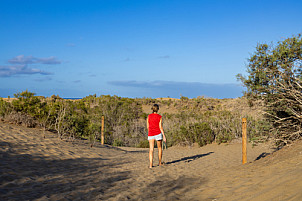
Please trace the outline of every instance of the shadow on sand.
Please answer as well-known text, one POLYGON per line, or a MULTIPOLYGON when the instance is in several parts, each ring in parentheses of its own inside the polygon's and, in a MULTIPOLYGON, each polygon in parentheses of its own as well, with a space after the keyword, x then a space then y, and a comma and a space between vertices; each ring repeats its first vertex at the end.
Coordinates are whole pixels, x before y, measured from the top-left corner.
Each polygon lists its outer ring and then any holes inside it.
POLYGON ((209 152, 205 154, 200 154, 192 156, 186 157, 176 160, 169 162, 165 163, 168 164, 172 164, 184 161, 186 162, 190 162, 197 159, 207 156, 214 153, 215 152, 209 152))
MULTIPOLYGON (((39 156, 35 156, 27 154, 17 154, 10 150, 6 151, 0 149, 0 200, 33 200, 37 199, 48 200, 88 200, 101 199, 106 193, 108 191, 119 183, 129 178, 129 171, 115 171, 116 167, 126 164, 128 162, 124 160, 111 160, 100 158, 89 158, 61 159, 50 158, 39 156)), ((22 146, 14 144, 1 142, 1 145, 6 145, 10 147, 22 146)), ((124 190, 123 187, 117 190, 124 190)))
MULTIPOLYGON (((185 194, 198 186, 201 186, 208 182, 205 178, 199 177, 198 178, 194 177, 188 177, 183 175, 180 177, 175 179, 169 176, 170 175, 166 175, 164 176, 158 177, 157 176, 155 181, 149 184, 143 189, 141 190, 141 194, 136 197, 133 198, 133 200, 193 200, 191 199, 186 199, 185 194)), ((195 200, 202 200, 200 199, 192 199, 195 200)))
POLYGON ((267 156, 271 154, 269 153, 264 152, 258 156, 255 160, 256 161, 266 157, 267 156))

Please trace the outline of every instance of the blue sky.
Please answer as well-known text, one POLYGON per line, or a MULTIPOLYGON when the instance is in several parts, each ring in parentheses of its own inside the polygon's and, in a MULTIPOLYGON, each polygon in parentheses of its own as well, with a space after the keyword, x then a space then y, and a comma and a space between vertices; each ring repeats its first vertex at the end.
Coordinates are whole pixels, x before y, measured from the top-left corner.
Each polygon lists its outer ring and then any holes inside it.
POLYGON ((191 98, 201 96, 219 98, 235 98, 241 96, 244 89, 236 79, 235 75, 239 73, 245 74, 247 59, 255 50, 257 43, 269 43, 279 41, 302 32, 302 1, 298 0, 281 1, 277 0, 120 0, 79 1, 49 0, 0 0, 0 97, 6 97, 27 89, 39 95, 45 96, 58 95, 62 97, 83 97, 94 94, 101 95, 116 95, 124 97, 175 97, 186 96, 191 98))

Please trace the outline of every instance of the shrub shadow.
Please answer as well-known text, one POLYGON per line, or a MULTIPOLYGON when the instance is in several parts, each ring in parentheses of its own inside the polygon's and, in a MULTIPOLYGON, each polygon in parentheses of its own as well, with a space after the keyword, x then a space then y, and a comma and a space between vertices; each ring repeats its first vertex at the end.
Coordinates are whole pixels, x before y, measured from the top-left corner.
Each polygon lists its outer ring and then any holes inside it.
MULTIPOLYGON (((186 193, 189 192, 197 186, 201 186, 205 184, 207 182, 205 178, 193 178, 184 176, 174 179, 167 175, 164 177, 158 177, 155 182, 150 183, 147 187, 140 192, 142 192, 139 196, 140 201, 141 200, 184 200, 185 196, 186 193)), ((134 198, 135 201, 138 198, 134 198)))
POLYGON ((265 158, 267 156, 271 154, 269 153, 264 152, 260 154, 255 160, 256 161, 262 159, 260 158, 265 158))
POLYGON ((214 153, 215 152, 209 152, 205 154, 200 154, 192 156, 186 157, 176 160, 169 162, 165 163, 168 164, 172 164, 184 161, 186 162, 190 162, 197 159, 207 156, 214 153))
MULTIPOLYGON (((58 160, 26 154, 17 154, 9 150, 0 149, 0 200, 34 200, 38 199, 47 200, 51 199, 52 200, 88 200, 95 199, 102 196, 111 188, 115 186, 119 183, 129 178, 129 171, 116 171, 117 167, 127 163, 125 160, 110 160, 99 158, 82 158, 58 160)), ((0 144, 11 147, 21 146, 5 142, 1 142, 0 144)))

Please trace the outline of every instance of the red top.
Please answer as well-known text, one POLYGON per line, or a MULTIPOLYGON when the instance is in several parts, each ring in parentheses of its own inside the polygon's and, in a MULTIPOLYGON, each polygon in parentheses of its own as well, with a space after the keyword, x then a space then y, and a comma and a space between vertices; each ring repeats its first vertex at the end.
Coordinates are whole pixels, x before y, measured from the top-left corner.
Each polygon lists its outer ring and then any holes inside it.
POLYGON ((162 117, 161 115, 154 113, 150 114, 149 114, 148 118, 149 128, 148 136, 153 136, 157 135, 161 133, 161 131, 159 127, 159 124, 160 120, 162 117))

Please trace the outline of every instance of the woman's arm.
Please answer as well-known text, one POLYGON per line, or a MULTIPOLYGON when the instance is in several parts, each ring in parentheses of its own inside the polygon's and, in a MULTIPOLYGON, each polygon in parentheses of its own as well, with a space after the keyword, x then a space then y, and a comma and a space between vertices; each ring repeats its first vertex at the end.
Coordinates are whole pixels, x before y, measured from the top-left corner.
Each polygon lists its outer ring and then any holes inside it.
POLYGON ((163 135, 163 141, 166 142, 166 138, 163 130, 162 122, 162 118, 161 118, 159 123, 159 127, 161 132, 163 135))
POLYGON ((147 118, 147 129, 149 132, 149 123, 148 118, 149 120, 149 115, 147 118))

